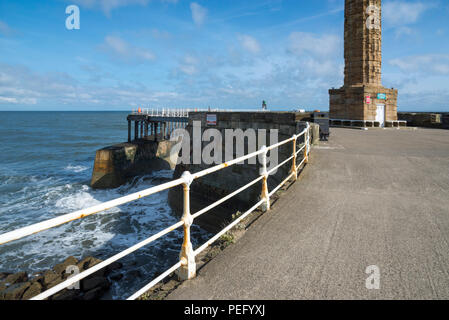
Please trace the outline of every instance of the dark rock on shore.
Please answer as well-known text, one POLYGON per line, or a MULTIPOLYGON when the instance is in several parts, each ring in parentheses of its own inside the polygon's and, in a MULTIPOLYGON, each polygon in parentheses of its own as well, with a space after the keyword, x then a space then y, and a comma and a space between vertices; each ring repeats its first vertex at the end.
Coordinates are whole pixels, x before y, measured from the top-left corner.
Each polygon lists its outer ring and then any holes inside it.
POLYGON ((26 272, 19 272, 17 273, 8 275, 3 282, 8 283, 11 285, 14 284, 21 282, 25 282, 28 280, 28 276, 26 272))
POLYGON ((11 273, 4 272, 0 272, 0 281, 3 281, 6 277, 10 275, 11 273))
POLYGON ((21 299, 24 300, 28 300, 42 292, 42 290, 43 286, 38 282, 36 281, 30 285, 24 293, 21 299))
POLYGON ((109 275, 109 279, 116 281, 121 280, 123 277, 123 273, 119 272, 114 272, 109 275))
MULTIPOLYGON (((0 300, 28 300, 68 279, 73 274, 73 270, 82 272, 96 265, 103 261, 94 257, 87 257, 79 261, 74 257, 69 257, 61 263, 56 265, 50 270, 46 270, 36 273, 29 278, 27 272, 8 273, 4 272, 0 273, 0 300)), ((92 300, 101 299, 104 294, 108 291, 111 285, 110 279, 117 281, 124 276, 117 270, 123 268, 122 264, 118 262, 114 263, 81 280, 79 284, 74 284, 74 288, 69 289, 65 289, 48 298, 50 300, 92 300)))
POLYGON ((78 261, 77 260, 77 259, 72 256, 68 258, 62 263, 57 265, 53 268, 53 271, 57 274, 61 275, 65 273, 66 273, 67 267, 74 265, 76 265, 78 261))
POLYGON ((30 282, 19 282, 11 285, 0 294, 0 299, 7 300, 19 300, 22 296, 23 294, 28 288, 31 284, 30 282))

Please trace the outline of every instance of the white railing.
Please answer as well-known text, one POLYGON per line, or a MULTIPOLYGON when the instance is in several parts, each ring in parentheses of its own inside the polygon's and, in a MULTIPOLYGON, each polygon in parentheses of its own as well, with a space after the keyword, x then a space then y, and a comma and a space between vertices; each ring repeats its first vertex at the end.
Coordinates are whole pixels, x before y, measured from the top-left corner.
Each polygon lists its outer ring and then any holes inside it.
POLYGON ((271 112, 267 110, 255 109, 232 109, 234 110, 228 109, 210 109, 190 108, 188 109, 184 108, 178 109, 180 108, 141 108, 137 109, 132 109, 131 113, 136 115, 140 114, 158 117, 188 117, 190 112, 216 112, 214 113, 221 112, 271 112))
POLYGON ((189 116, 189 112, 193 112, 206 111, 217 112, 220 110, 216 109, 210 109, 212 110, 206 109, 187 109, 181 108, 183 109, 173 108, 141 108, 139 109, 132 109, 132 114, 138 114, 151 116, 158 117, 187 117, 189 116))
MULTIPOLYGON (((352 127, 354 123, 358 123, 363 122, 363 123, 366 128, 368 122, 369 123, 371 124, 371 128, 375 126, 375 124, 380 125, 381 122, 377 120, 358 120, 340 119, 330 119, 330 124, 333 125, 337 125, 336 123, 340 122, 340 126, 341 125, 345 122, 349 122, 352 127)), ((406 125, 408 121, 400 120, 386 120, 385 123, 390 123, 393 125, 391 126, 398 125, 396 126, 406 125)))
POLYGON ((88 208, 64 215, 25 227, 9 232, 0 235, 0 245, 40 232, 44 230, 112 208, 177 186, 183 186, 184 204, 183 215, 180 221, 173 225, 123 251, 84 271, 35 296, 30 300, 43 300, 68 287, 114 262, 162 237, 172 231, 182 226, 184 230, 184 241, 181 248, 180 261, 128 298, 128 300, 134 300, 140 296, 171 273, 178 269, 178 275, 181 280, 193 279, 196 275, 196 268, 195 257, 210 245, 260 206, 266 211, 270 210, 270 197, 292 178, 297 179, 300 167, 307 162, 310 149, 310 126, 307 122, 307 127, 300 133, 269 147, 263 146, 260 150, 227 162, 193 174, 187 171, 178 179, 135 193, 88 208), (260 155, 262 156, 262 168, 260 176, 244 186, 192 215, 190 211, 190 185, 195 180, 212 173, 234 165, 260 155), (195 219, 233 197, 242 191, 254 185, 262 180, 261 200, 208 241, 194 251, 190 239, 190 228, 195 219), (267 152, 276 149, 290 142, 293 142, 293 151, 290 157, 270 170, 267 170, 267 152), (291 161, 292 163, 290 174, 275 188, 269 193, 267 182, 269 175, 291 161), (296 150, 299 137, 304 137, 304 143, 300 149, 296 150), (297 165, 297 158, 300 153, 303 153, 302 161, 297 165))

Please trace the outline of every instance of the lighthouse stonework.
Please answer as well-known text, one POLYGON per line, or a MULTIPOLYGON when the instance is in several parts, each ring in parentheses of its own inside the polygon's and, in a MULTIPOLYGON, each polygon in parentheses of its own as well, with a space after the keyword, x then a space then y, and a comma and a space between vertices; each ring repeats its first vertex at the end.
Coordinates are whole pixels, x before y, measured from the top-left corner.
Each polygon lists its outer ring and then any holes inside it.
POLYGON ((382 47, 381 0, 345 0, 345 18, 344 47, 345 69, 344 86, 339 89, 329 89, 330 99, 330 118, 345 120, 363 120, 376 121, 377 125, 381 127, 386 126, 387 121, 397 121, 397 101, 398 91, 394 89, 389 89, 382 86, 381 77, 382 47))

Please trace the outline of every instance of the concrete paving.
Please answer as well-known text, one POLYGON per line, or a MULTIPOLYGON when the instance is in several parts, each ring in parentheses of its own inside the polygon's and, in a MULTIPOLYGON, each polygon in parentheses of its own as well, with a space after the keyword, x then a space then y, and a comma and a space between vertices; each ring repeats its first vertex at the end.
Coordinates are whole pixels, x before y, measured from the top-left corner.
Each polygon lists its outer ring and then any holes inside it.
POLYGON ((172 299, 413 299, 449 299, 449 131, 428 129, 409 130, 377 129, 366 131, 332 128, 329 142, 313 148, 310 163, 304 171, 301 179, 284 194, 271 211, 255 222, 238 242, 228 248, 204 267, 195 279, 184 283, 167 298, 172 299), (368 290, 365 285, 368 276, 365 272, 369 265, 378 265, 380 272, 380 290, 368 290))

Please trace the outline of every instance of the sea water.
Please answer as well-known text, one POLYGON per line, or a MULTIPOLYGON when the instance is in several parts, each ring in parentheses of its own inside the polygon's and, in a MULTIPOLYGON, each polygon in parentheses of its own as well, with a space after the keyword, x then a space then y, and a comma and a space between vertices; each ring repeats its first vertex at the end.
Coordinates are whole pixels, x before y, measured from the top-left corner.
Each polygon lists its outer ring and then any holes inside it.
MULTIPOLYGON (((104 190, 94 190, 89 186, 96 150, 112 144, 127 141, 127 112, 0 112, 0 234, 136 192, 171 180, 173 172, 168 169, 139 177, 116 189, 104 190)), ((168 191, 165 191, 34 235, 0 246, 0 272, 26 271, 32 273, 50 268, 72 255, 79 258, 91 255, 101 259, 105 259, 145 239, 178 221, 167 204, 168 191)), ((114 283, 111 289, 112 298, 125 299, 178 261, 183 235, 181 227, 155 242, 122 259, 124 278, 114 283)), ((194 248, 207 240, 210 235, 194 225, 192 231, 194 248)))

